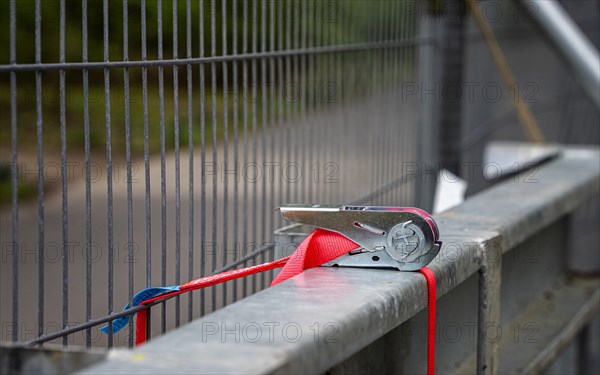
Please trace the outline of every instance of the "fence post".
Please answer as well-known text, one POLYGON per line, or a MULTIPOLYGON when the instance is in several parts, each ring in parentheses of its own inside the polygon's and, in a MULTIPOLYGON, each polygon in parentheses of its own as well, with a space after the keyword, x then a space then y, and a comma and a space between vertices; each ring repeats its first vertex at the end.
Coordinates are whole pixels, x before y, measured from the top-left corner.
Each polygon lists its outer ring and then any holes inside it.
POLYGON ((442 60, 441 77, 441 113, 439 139, 439 154, 441 167, 459 176, 461 157, 459 145, 462 137, 461 126, 461 116, 463 69, 464 62, 463 55, 465 43, 464 39, 465 17, 465 8, 463 0, 446 0, 441 3, 442 7, 441 11, 443 26, 441 41, 442 60))
POLYGON ((440 17, 434 10, 432 1, 418 2, 417 15, 419 23, 419 32, 422 42, 419 48, 419 68, 420 122, 418 128, 418 150, 418 177, 416 193, 416 201, 421 208, 429 211, 433 210, 433 201, 437 177, 436 168, 439 158, 437 151, 439 146, 439 130, 440 94, 438 90, 440 51, 438 40, 440 17))
POLYGON ((501 235, 485 242, 482 246, 483 251, 482 256, 482 263, 479 272, 479 291, 478 314, 478 332, 477 357, 476 361, 478 374, 488 374, 492 375, 498 373, 499 353, 499 339, 490 340, 488 336, 488 329, 500 327, 501 284, 502 262, 502 256, 503 252, 501 235))

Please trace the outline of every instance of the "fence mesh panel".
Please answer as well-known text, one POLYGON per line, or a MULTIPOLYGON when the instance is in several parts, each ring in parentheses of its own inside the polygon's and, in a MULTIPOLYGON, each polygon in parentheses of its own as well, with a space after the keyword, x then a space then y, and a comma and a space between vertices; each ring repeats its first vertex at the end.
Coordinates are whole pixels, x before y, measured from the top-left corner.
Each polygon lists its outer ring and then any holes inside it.
MULTIPOLYGON (((356 203, 398 205, 415 205, 414 182, 402 174, 403 162, 416 161, 420 101, 403 96, 403 82, 417 81, 419 48, 433 42, 420 37, 414 2, 362 1, 38 1, 24 2, 0 1, 0 55, 2 182, 1 234, 3 247, 0 305, 3 341, 27 341, 119 311, 137 290, 150 286, 178 284, 220 270, 263 262, 273 258, 272 231, 284 224, 275 210, 282 203, 356 203)), ((152 333, 163 332, 266 287, 272 278, 269 273, 180 297, 155 308, 152 333)), ((97 325, 52 342, 92 346, 133 345, 132 324, 129 329, 109 337, 101 334, 97 325)))

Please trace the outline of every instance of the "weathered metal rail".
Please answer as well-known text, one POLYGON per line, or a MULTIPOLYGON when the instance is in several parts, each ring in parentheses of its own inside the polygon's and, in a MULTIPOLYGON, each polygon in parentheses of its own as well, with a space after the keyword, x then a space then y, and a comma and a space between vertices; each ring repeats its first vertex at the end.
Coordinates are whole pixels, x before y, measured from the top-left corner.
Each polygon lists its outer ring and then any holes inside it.
MULTIPOLYGON (((438 317, 437 372, 517 373, 543 371, 569 347, 597 313, 600 302, 598 277, 575 277, 569 272, 565 258, 568 250, 569 214, 600 192, 600 154, 597 149, 563 149, 558 158, 501 183, 469 199, 463 204, 436 216, 445 246, 430 266, 438 280, 438 317)), ((421 311, 426 307, 426 283, 420 273, 365 269, 317 268, 217 311, 156 339, 132 351, 118 351, 102 362, 87 369, 83 373, 290 373, 315 373, 329 370, 333 373, 366 371, 422 372, 425 367, 424 315, 421 311)))

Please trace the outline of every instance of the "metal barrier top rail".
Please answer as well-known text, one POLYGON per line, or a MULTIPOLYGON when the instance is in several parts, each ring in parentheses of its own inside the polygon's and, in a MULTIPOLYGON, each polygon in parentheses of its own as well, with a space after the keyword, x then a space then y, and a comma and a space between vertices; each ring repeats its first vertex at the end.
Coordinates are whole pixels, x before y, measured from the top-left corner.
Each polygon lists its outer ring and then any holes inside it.
MULTIPOLYGON (((131 352, 117 352, 105 361, 87 369, 85 373, 187 373, 199 371, 209 373, 266 373, 323 372, 366 347, 426 307, 426 286, 420 273, 346 268, 317 268, 309 270, 290 280, 226 307, 152 341, 131 352)), ((485 372, 495 372, 498 360, 498 342, 483 339, 487 322, 499 322, 500 304, 501 255, 573 211, 600 191, 600 170, 598 149, 564 149, 560 157, 540 167, 535 174, 536 182, 510 179, 475 196, 462 205, 436 216, 444 246, 437 258, 430 265, 438 280, 438 299, 479 271, 477 366, 485 372)))

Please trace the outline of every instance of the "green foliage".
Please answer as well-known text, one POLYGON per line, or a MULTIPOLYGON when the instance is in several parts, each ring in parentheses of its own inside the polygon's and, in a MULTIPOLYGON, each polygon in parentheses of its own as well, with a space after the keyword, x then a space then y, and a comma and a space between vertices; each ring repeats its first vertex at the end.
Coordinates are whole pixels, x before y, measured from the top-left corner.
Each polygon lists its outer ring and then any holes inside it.
MULTIPOLYGON (((377 34, 381 23, 391 23, 391 18, 406 22, 410 1, 401 1, 395 8, 400 14, 392 15, 386 2, 376 8, 369 2, 296 1, 254 2, 236 1, 237 15, 232 14, 234 2, 227 0, 226 27, 223 27, 222 2, 216 0, 213 11, 211 1, 191 1, 191 57, 232 54, 235 24, 237 47, 235 53, 250 53, 265 48, 270 51, 274 40, 276 48, 293 49, 300 48, 299 43, 314 45, 339 45, 388 38, 377 34), (227 51, 223 51, 223 29, 227 31, 227 51), (200 54, 200 28, 203 33, 203 50, 200 54), (291 34, 274 32, 280 30, 289 30, 291 34), (263 3, 267 12, 263 15, 263 3)), ((184 58, 188 55, 186 27, 187 0, 166 1, 162 1, 162 42, 164 59, 184 58), (173 5, 176 5, 177 54, 174 53, 174 28, 173 5)), ((36 148, 35 72, 17 73, 17 115, 19 148, 36 148)), ((66 71, 66 120, 68 149, 80 152, 84 141, 84 118, 83 73, 79 70, 66 71)), ((42 72, 42 106, 44 146, 46 150, 58 150, 60 143, 60 120, 59 71, 42 72)), ((106 137, 104 78, 102 69, 90 69, 89 76, 90 143, 93 151, 104 152, 106 137)), ((18 64, 35 63, 35 0, 17 0, 16 5, 16 54, 18 64)), ((60 61, 60 23, 59 0, 41 0, 41 63, 55 63, 60 61)), ((125 149, 124 69, 110 68, 110 119, 114 152, 122 153, 125 149)), ((82 62, 82 0, 65 0, 65 61, 82 62)), ((142 68, 130 68, 130 111, 133 153, 139 155, 143 150, 142 68)), ((103 0, 87 0, 88 61, 104 60, 103 17, 103 0)), ((223 131, 223 72, 221 63, 206 65, 204 86, 208 92, 205 99, 206 139, 212 138, 212 121, 211 69, 215 69, 217 111, 219 139, 223 131)), ((108 0, 108 49, 110 62, 123 60, 123 0, 108 0)), ((152 153, 160 149, 159 133, 161 120, 158 87, 158 67, 148 68, 149 145, 152 153)), ((142 1, 128 1, 127 34, 129 60, 142 60, 142 1)), ((165 142, 167 149, 174 147, 174 126, 175 112, 173 94, 174 68, 168 65, 164 70, 165 93, 164 102, 165 142)), ((9 73, 0 75, 0 148, 7 151, 10 140, 10 94, 9 73)), ((148 0, 146 4, 146 30, 147 60, 157 60, 159 50, 158 1, 148 0)), ((0 0, 0 64, 9 64, 10 25, 9 0, 0 0)), ((187 108, 186 65, 178 69, 180 142, 187 146, 187 108)), ((199 66, 193 65, 193 121, 195 143, 199 142, 200 111, 199 66)), ((356 65, 345 68, 356 87, 366 87, 373 78, 356 65)), ((399 25, 404 37, 411 37, 414 33, 414 26, 399 25)), ((263 80, 260 67, 255 82, 249 74, 249 85, 258 84, 263 80)), ((362 51, 345 54, 349 61, 360 58, 362 51)), ((237 82, 242 83, 242 70, 239 62, 237 82)), ((400 79, 392 67, 390 79, 400 79)), ((233 80, 232 69, 229 65, 229 85, 233 80)), ((231 122, 233 110, 230 95, 229 109, 231 122)), ((324 83, 336 78, 321 76, 324 83)), ((256 110, 259 117, 262 107, 259 103, 256 110)), ((241 107, 239 111, 240 125, 242 121, 241 107)), ((240 106, 245 98, 240 94, 240 106)), ((304 77, 306 72, 300 70, 299 74, 304 77)))

